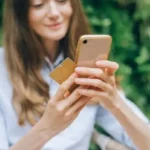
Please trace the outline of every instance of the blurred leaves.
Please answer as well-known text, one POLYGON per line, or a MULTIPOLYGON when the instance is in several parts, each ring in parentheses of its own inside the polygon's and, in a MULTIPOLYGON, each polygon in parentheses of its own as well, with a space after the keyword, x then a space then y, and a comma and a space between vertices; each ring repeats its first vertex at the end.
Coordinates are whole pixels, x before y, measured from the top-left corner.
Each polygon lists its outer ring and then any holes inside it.
POLYGON ((150 101, 149 102, 150 96, 150 1, 148 0, 89 0, 83 0, 84 7, 85 11, 89 17, 89 21, 92 27, 94 33, 103 34, 109 34, 113 37, 112 51, 111 49, 110 59, 119 63, 120 67, 119 71, 116 73, 124 79, 121 82, 121 84, 128 98, 129 98, 133 101, 150 117, 150 101))

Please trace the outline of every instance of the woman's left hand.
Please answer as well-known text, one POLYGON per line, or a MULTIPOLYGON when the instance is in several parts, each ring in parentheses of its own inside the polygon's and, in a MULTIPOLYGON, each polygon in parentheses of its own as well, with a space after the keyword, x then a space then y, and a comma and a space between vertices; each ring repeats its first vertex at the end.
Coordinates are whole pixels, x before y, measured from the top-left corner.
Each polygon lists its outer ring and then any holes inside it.
POLYGON ((101 60, 96 62, 96 66, 97 68, 78 67, 75 70, 76 73, 82 76, 87 76, 84 78, 79 78, 75 79, 75 83, 87 87, 89 86, 89 88, 85 88, 79 89, 79 93, 84 96, 92 98, 90 99, 98 101, 99 104, 108 109, 112 109, 113 108, 118 107, 119 104, 117 100, 117 95, 118 97, 115 81, 115 73, 119 66, 117 63, 106 60, 101 60), (90 77, 91 78, 86 78, 86 77, 90 77))

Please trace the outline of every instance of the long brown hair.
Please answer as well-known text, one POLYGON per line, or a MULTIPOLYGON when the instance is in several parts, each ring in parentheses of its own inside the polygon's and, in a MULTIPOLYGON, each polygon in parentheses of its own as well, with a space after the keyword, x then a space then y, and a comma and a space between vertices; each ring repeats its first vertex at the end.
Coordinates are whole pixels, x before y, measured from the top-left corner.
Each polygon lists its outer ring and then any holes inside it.
MULTIPOLYGON (((4 41, 5 53, 6 61, 11 82, 13 86, 13 104, 16 111, 19 117, 18 122, 22 126, 26 121, 33 125, 37 122, 37 117, 39 118, 44 114, 45 105, 48 101, 50 97, 49 92, 49 85, 45 82, 40 73, 44 59, 44 52, 40 49, 45 49, 41 42, 39 37, 32 32, 29 25, 28 20, 29 0, 5 0, 4 23, 4 41)), ((73 9, 73 14, 68 31, 65 37, 60 41, 61 45, 65 51, 66 55, 67 56, 73 59, 78 38, 82 35, 90 33, 90 29, 85 15, 82 8, 80 0, 71 0, 71 4, 73 9)))

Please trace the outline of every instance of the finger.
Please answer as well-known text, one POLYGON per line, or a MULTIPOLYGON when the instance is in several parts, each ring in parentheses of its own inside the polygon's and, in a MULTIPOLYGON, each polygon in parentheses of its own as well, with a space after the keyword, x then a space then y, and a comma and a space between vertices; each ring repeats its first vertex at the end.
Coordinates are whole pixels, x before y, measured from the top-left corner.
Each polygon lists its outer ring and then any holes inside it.
POLYGON ((78 89, 78 93, 83 96, 89 97, 93 98, 91 97, 103 97, 104 98, 108 96, 108 94, 106 92, 94 90, 92 89, 78 89))
POLYGON ((110 89, 110 85, 106 83, 99 79, 95 79, 81 78, 76 78, 75 81, 75 83, 80 85, 85 86, 85 85, 88 86, 92 86, 103 90, 104 91, 109 91, 110 89))
POLYGON ((76 73, 84 75, 88 75, 90 79, 91 78, 97 78, 102 80, 107 83, 114 84, 114 77, 112 76, 110 76, 105 73, 104 72, 104 71, 98 68, 92 68, 82 67, 78 67, 75 69, 76 73))
POLYGON ((81 75, 84 76, 88 76, 90 78, 95 78, 93 77, 100 78, 105 81, 107 81, 107 77, 102 69, 97 68, 93 68, 81 67, 77 67, 75 70, 76 73, 81 75))
POLYGON ((98 97, 94 97, 90 98, 90 99, 88 103, 90 105, 95 105, 99 104, 100 100, 100 98, 98 97))
POLYGON ((77 74, 75 73, 71 75, 66 81, 61 84, 55 95, 54 99, 57 101, 64 99, 64 96, 65 94, 74 83, 74 81, 77 76, 77 74))
POLYGON ((86 89, 90 87, 88 86, 80 86, 76 89, 71 93, 70 92, 68 96, 65 100, 64 98, 63 105, 67 111, 67 109, 68 109, 79 100, 82 99, 83 96, 78 93, 78 89, 86 89))
POLYGON ((64 94, 65 99, 66 98, 71 94, 68 90, 65 94, 64 94))
POLYGON ((119 67, 119 65, 115 62, 110 61, 106 60, 99 60, 101 61, 97 61, 96 64, 97 67, 103 69, 107 68, 107 73, 110 74, 114 74, 119 67))
POLYGON ((115 74, 117 70, 113 70, 111 69, 105 68, 105 73, 109 76, 111 76, 115 74))
POLYGON ((72 105, 82 97, 78 92, 78 89, 82 89, 83 87, 84 86, 80 86, 71 93, 68 97, 66 97, 68 98, 63 101, 63 105, 64 105, 66 109, 70 108, 71 106, 72 105))
POLYGON ((85 104, 84 102, 83 105, 80 106, 79 109, 76 110, 76 113, 79 113, 88 103, 90 99, 90 97, 84 97, 88 99, 85 100, 85 104))
POLYGON ((96 66, 100 67, 101 68, 106 68, 114 70, 117 70, 119 67, 118 63, 107 60, 100 60, 96 62, 96 66))
POLYGON ((70 115, 75 113, 79 113, 79 111, 81 111, 83 107, 86 107, 84 106, 88 103, 89 99, 86 97, 83 98, 78 101, 73 105, 72 106, 66 113, 66 115, 70 115))

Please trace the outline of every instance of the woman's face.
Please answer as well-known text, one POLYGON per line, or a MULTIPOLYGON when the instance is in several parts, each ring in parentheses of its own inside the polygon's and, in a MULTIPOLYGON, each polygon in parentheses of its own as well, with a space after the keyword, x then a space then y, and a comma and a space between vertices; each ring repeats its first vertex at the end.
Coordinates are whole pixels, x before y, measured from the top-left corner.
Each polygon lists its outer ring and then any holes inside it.
POLYGON ((38 34, 43 40, 51 40, 58 41, 62 39, 66 34, 68 30, 72 13, 71 0, 30 0, 29 17, 29 22, 31 29, 33 29, 37 35, 38 34))

